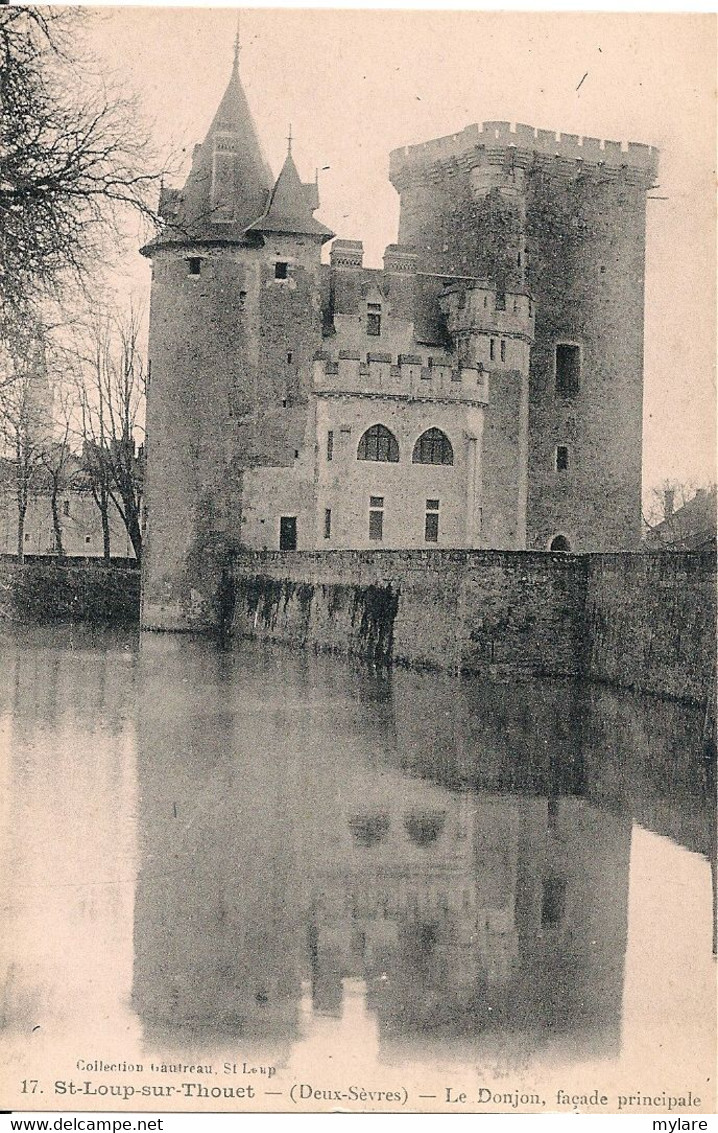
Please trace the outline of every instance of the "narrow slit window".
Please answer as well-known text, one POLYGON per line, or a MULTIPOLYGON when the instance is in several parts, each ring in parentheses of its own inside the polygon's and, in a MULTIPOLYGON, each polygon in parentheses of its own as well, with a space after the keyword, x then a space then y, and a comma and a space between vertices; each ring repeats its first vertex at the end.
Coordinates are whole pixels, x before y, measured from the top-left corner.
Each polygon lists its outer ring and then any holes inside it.
POLYGON ((290 364, 293 362, 293 352, 288 350, 287 355, 287 363, 290 364))
POLYGON ((384 497, 370 496, 369 519, 369 540, 379 542, 383 540, 384 497))
POLYGON ((557 471, 562 472, 567 471, 569 467, 569 447, 564 445, 560 445, 556 447, 555 460, 555 466, 557 471))
POLYGON ((430 543, 437 543, 439 534, 439 499, 427 499, 426 503, 425 524, 425 542, 430 543))
POLYGON ((555 361, 555 370, 556 392, 564 396, 572 396, 578 393, 580 386, 580 376, 581 362, 580 347, 572 344, 558 344, 556 348, 555 361))
POLYGON ((500 344, 500 356, 501 362, 506 362, 506 341, 501 339, 500 344))
POLYGON ((489 353, 490 361, 495 361, 495 340, 490 338, 489 349, 489 353))
POLYGON ((63 514, 66 518, 70 516, 70 501, 66 499, 63 503, 63 514))
POLYGON ((543 926, 555 926, 560 924, 565 917, 567 884, 565 880, 560 878, 548 878, 543 881, 541 921, 543 926))
POLYGON ((326 508, 324 514, 324 539, 331 539, 331 531, 332 513, 330 508, 326 508))
POLYGON ((326 457, 327 461, 333 461, 334 441, 334 433, 331 429, 327 434, 326 457))

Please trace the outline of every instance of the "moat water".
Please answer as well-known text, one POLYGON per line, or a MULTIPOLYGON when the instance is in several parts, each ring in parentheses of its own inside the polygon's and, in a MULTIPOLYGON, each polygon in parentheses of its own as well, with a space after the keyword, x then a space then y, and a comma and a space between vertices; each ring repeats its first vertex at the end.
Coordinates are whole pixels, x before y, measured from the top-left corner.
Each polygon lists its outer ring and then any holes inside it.
POLYGON ((0 643, 0 750, 2 754, 2 1089, 8 1108, 217 1109, 366 1107, 348 1089, 406 1091, 396 1110, 447 1107, 446 1088, 468 1092, 468 1108, 493 1110, 555 1106, 558 1088, 576 1094, 604 1093, 613 1113, 620 1095, 692 1095, 692 1112, 713 1111, 715 1054, 714 785, 705 758, 699 709, 595 686, 555 684, 505 685, 397 670, 386 673, 344 660, 246 644, 226 653, 205 640, 60 627, 5 631, 0 643), (87 1091, 84 1083, 175 1088, 161 1098, 87 1091), (298 1086, 341 1094, 341 1101, 303 1102, 298 1086), (200 1087, 223 1091, 205 1103, 200 1087))

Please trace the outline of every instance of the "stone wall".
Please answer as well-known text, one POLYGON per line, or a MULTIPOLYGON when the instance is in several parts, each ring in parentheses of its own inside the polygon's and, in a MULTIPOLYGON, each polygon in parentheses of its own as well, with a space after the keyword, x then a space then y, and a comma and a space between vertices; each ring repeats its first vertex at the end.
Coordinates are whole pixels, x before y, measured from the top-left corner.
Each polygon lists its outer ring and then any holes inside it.
POLYGON ((583 563, 575 557, 507 552, 448 551, 267 553, 239 556, 235 562, 235 630, 236 634, 364 656, 373 660, 456 671, 519 674, 527 676, 575 675, 580 671, 582 650, 583 563))
POLYGON ((694 702, 706 701, 714 678, 716 583, 713 558, 690 554, 633 554, 578 556, 544 553, 457 551, 335 552, 294 553, 264 552, 243 554, 234 560, 233 628, 236 635, 361 656, 375 661, 503 677, 581 677, 694 702))
MULTIPOLYGON (((484 278, 501 290, 530 293, 535 302, 535 332, 529 378, 526 548, 543 551, 561 533, 578 552, 638 550, 640 540, 645 244, 645 199, 658 156, 650 147, 633 146, 623 153, 618 145, 563 136, 558 144, 550 133, 521 126, 511 132, 507 123, 487 123, 482 131, 475 129, 392 154, 391 179, 401 196, 399 240, 416 252, 420 271, 484 278), (579 389, 568 395, 556 388, 555 351, 560 343, 579 346, 581 359, 579 389), (568 469, 556 468, 556 446, 568 448, 568 469), (564 158, 547 154, 551 146, 560 145, 564 158)), ((487 423, 497 402, 493 388, 487 423)), ((487 476, 493 475, 487 447, 487 476)), ((516 446, 507 433, 500 442, 516 446)))
POLYGON ((714 554, 664 552, 660 553, 595 555, 587 557, 585 615, 587 648, 586 671, 590 679, 699 702, 707 698, 715 673, 716 621, 716 567, 714 554))
POLYGON ((60 564, 53 560, 23 564, 0 560, 0 621, 23 622, 68 622, 87 621, 99 624, 132 624, 138 622, 140 601, 140 571, 129 567, 106 567, 100 564, 60 564))

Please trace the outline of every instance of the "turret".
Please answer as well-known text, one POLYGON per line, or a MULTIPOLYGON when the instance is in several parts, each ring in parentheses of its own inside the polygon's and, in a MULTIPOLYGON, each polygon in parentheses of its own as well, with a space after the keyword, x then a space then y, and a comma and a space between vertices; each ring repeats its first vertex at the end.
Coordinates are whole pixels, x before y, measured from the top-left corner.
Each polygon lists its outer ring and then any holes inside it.
MULTIPOLYGON (((316 185, 302 183, 290 150, 275 183, 265 159, 241 81, 237 48, 230 81, 203 143, 195 149, 191 171, 181 191, 163 189, 160 208, 166 224, 158 236, 142 250, 153 266, 149 348, 152 378, 148 401, 148 454, 146 488, 148 526, 143 574, 143 625, 186 629, 213 616, 197 598, 205 548, 216 544, 241 545, 248 504, 248 481, 261 469, 292 470, 306 448, 308 403, 312 387, 311 361, 321 341, 320 248, 333 234, 312 215, 319 204, 316 185)), ((267 486, 254 484, 253 494, 266 495, 267 486)))

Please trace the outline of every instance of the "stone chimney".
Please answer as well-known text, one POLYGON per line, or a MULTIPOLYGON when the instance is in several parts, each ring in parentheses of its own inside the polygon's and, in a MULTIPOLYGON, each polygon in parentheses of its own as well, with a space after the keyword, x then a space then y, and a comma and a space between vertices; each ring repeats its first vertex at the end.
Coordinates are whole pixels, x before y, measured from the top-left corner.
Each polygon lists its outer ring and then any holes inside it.
POLYGON ((337 239, 332 244, 330 255, 330 263, 332 267, 357 268, 362 268, 363 264, 363 245, 361 241, 357 241, 337 239))

